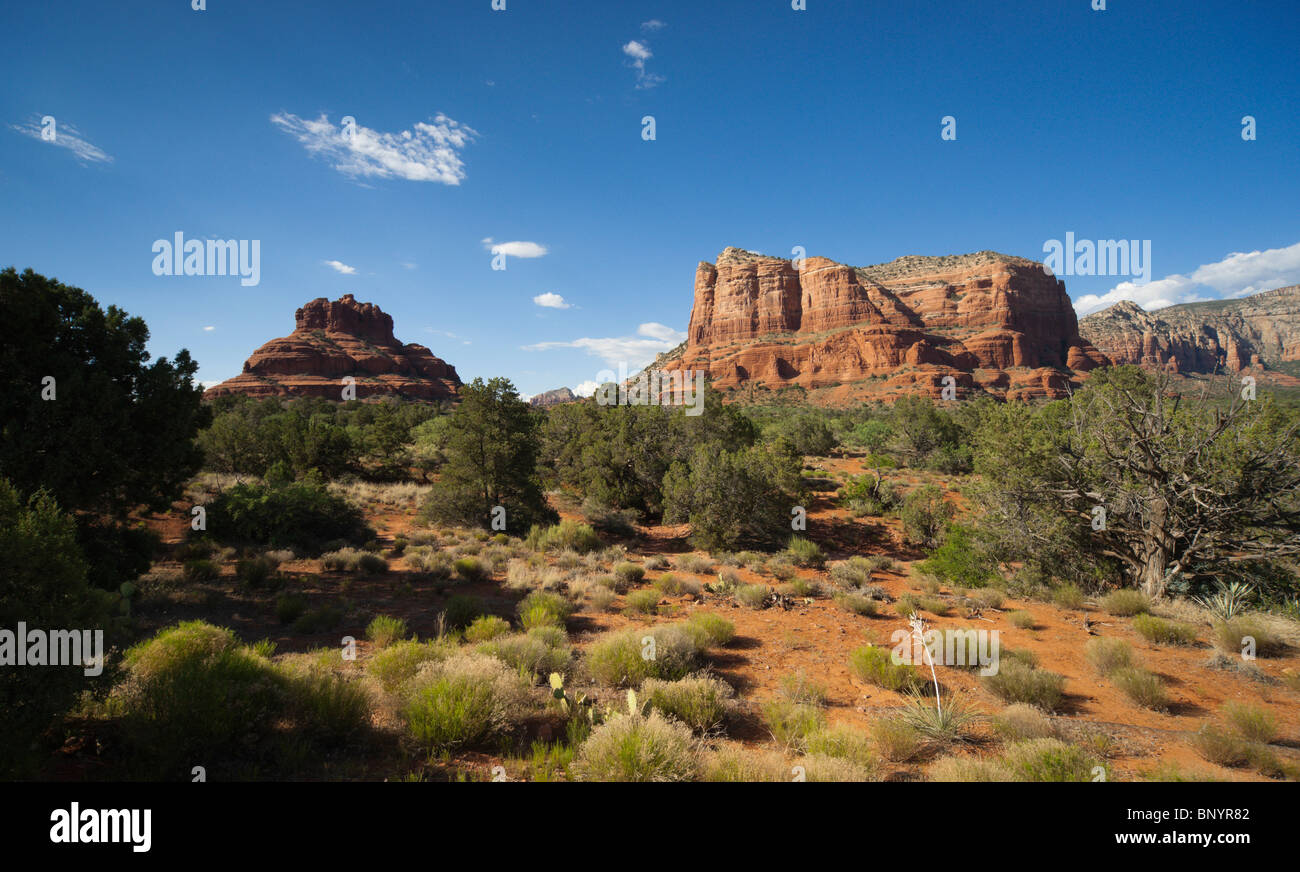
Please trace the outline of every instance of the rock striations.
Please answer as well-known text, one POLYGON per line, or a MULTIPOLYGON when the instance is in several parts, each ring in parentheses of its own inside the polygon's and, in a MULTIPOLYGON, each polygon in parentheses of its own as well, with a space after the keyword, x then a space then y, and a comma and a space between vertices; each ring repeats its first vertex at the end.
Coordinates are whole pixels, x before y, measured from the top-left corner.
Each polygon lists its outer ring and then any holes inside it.
POLYGON ((455 398, 462 384, 453 366, 434 356, 426 346, 400 343, 394 338, 392 318, 373 303, 359 303, 349 294, 334 302, 322 297, 311 301, 296 311, 296 326, 291 335, 265 343, 245 362, 242 373, 207 390, 207 398, 239 393, 254 396, 306 396, 341 399, 346 376, 354 377, 357 400, 389 395, 422 400, 442 400, 455 398))
POLYGON ((1181 304, 1149 312, 1126 300, 1080 320, 1080 331, 1117 364, 1132 364, 1184 373, 1236 372, 1261 365, 1274 368, 1286 362, 1300 361, 1300 286, 1291 286, 1236 299, 1181 304))
POLYGON ((726 390, 802 388, 816 401, 836 402, 922 392, 940 398, 946 375, 954 379, 960 398, 981 393, 1010 398, 1062 397, 1083 373, 1109 361, 1079 335, 1076 317, 1063 283, 1034 261, 987 251, 961 256, 937 257, 908 256, 874 267, 857 268, 815 256, 799 263, 727 247, 713 263, 701 262, 696 270, 694 302, 685 346, 656 362, 663 369, 705 369, 713 386, 726 390))

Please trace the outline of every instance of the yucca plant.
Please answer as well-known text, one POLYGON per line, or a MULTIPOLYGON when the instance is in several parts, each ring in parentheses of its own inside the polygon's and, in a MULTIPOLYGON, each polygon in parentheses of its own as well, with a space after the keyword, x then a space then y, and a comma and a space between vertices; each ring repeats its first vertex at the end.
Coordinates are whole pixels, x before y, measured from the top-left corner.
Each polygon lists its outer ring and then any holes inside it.
POLYGON ((1245 612, 1253 593, 1253 586, 1245 582, 1235 581, 1227 584, 1219 582, 1218 589, 1215 593, 1204 597, 1195 598, 1197 602, 1219 620, 1226 622, 1245 612))

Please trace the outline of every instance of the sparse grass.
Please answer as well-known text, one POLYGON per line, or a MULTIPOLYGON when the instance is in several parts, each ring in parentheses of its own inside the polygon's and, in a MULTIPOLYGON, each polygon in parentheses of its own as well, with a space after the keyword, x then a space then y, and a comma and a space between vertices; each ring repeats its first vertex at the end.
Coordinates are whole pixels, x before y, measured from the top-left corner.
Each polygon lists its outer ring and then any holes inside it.
POLYGON ((1118 669, 1130 667, 1135 664, 1132 648, 1125 640, 1099 637, 1090 639, 1085 646, 1085 656, 1098 673, 1108 677, 1118 669))
POLYGON ((878 612, 878 603, 869 597, 856 593, 836 592, 833 597, 834 602, 843 610, 861 616, 875 616, 878 612))
POLYGON ((794 673, 783 675, 778 683, 778 692, 784 698, 797 703, 819 706, 825 706, 828 695, 827 686, 808 677, 802 670, 794 673))
POLYGON ((1019 610, 1008 613, 1007 617, 1010 623, 1015 627, 1019 629, 1030 630, 1035 628, 1036 624, 1036 620, 1032 614, 1023 610, 1019 610))
POLYGON ((610 611, 614 603, 617 598, 617 594, 612 590, 604 587, 598 587, 591 592, 590 601, 594 609, 601 612, 610 611))
POLYGON ((1149 612, 1151 604, 1149 598, 1140 591, 1132 589, 1116 589, 1100 599, 1100 607, 1109 614, 1121 617, 1129 617, 1139 614, 1149 612))
POLYGON ((1089 782, 1103 778, 1108 780, 1108 772, 1104 764, 1081 748, 1053 738, 1038 738, 1012 744, 1005 753, 1002 762, 1012 774, 1014 780, 1032 782, 1089 782))
POLYGON ((926 751, 928 746, 925 740, 912 724, 893 716, 877 718, 871 725, 871 737, 880 756, 884 759, 892 762, 905 763, 916 759, 926 751))
POLYGON ((1255 655, 1265 657, 1278 655, 1285 650, 1285 643, 1262 622, 1252 616, 1234 618, 1229 621, 1220 621, 1214 625, 1215 640, 1220 649, 1231 654, 1240 654, 1253 642, 1255 655))
POLYGON ((1129 666, 1119 668, 1111 673, 1110 680, 1134 703, 1145 708, 1157 711, 1167 710, 1169 700, 1162 681, 1157 675, 1139 667, 1129 666))
POLYGON ((929 780, 936 782, 1008 782, 1014 780, 1013 772, 1000 760, 963 757, 946 757, 935 762, 929 771, 929 780))
POLYGON ((1167 620, 1153 615, 1144 613, 1133 616, 1132 625, 1135 632, 1152 643, 1166 645, 1187 645, 1194 644, 1196 640, 1196 629, 1190 625, 1167 620))
POLYGON ((1026 704, 1017 703, 1009 706, 993 719, 995 730, 1006 741, 1021 741, 1031 739, 1056 737, 1056 731, 1052 721, 1039 709, 1026 704))
POLYGON ((660 593, 656 590, 648 589, 646 590, 638 590, 630 592, 625 599, 624 614, 630 616, 652 616, 657 612, 660 598, 660 593))
POLYGON ((770 590, 766 585, 758 584, 743 584, 735 588, 734 594, 737 601, 750 608, 761 608, 770 594, 770 590))
POLYGON ((731 745, 725 745, 704 756, 702 780, 709 782, 782 782, 788 780, 792 774, 782 755, 775 752, 753 752, 731 745))
POLYGON ((714 677, 706 675, 693 675, 674 681, 648 679, 642 684, 641 697, 651 708, 682 722, 696 732, 708 732, 720 726, 726 719, 734 692, 730 685, 714 677))
POLYGON ((409 632, 405 620, 389 616, 380 615, 375 617, 368 625, 366 631, 366 637, 378 648, 385 648, 394 642, 405 638, 409 632))
POLYGON ((763 706, 764 720, 775 740, 789 750, 801 751, 805 750, 808 737, 822 729, 825 723, 820 707, 778 698, 767 701, 763 706))
POLYGON ((1063 697, 1064 677, 1056 673, 1030 666, 1016 659, 1003 657, 1000 661, 998 673, 982 677, 984 687, 1006 703, 1022 703, 1034 706, 1049 712, 1054 711, 1063 697))
POLYGON ((1205 724, 1191 739, 1191 746, 1207 761, 1226 767, 1233 768, 1243 766, 1248 762, 1250 755, 1249 743, 1241 737, 1212 724, 1205 724))
POLYGON ((1268 709, 1249 703, 1230 701, 1225 703, 1222 710, 1225 717, 1247 741, 1266 744, 1273 742, 1277 738, 1279 730, 1277 718, 1268 709))
POLYGON ((699 648, 728 645, 735 636, 735 628, 732 622, 714 613, 697 611, 691 614, 686 626, 688 630, 696 636, 699 648))

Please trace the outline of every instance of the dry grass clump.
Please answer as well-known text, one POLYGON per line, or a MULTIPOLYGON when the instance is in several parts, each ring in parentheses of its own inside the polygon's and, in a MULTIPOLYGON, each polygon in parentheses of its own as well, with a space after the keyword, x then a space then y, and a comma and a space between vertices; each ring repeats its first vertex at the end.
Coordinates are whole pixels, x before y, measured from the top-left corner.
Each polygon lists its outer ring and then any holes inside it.
POLYGON ((1028 704, 1050 712, 1056 709, 1064 695, 1064 676, 1029 665, 1019 659, 1002 657, 997 674, 984 676, 982 680, 986 688, 1004 702, 1028 704))
POLYGON ((1226 653, 1239 654, 1253 643, 1255 655, 1266 657, 1279 655, 1284 652, 1286 645, 1282 638, 1262 621, 1254 616, 1245 616, 1217 622, 1214 626, 1214 633, 1217 646, 1226 653))
POLYGON ((727 718, 735 692, 729 684, 707 674, 697 674, 673 681, 647 679, 641 686, 641 699, 652 709, 678 720, 697 732, 708 732, 719 728, 727 718))
POLYGON ((1097 637, 1089 640, 1085 647, 1085 656, 1100 675, 1109 676, 1117 670, 1133 666, 1135 661, 1131 646, 1125 641, 1120 639, 1097 637))
POLYGON ((701 780, 709 782, 782 782, 790 780, 794 774, 782 755, 771 751, 748 751, 741 747, 728 744, 703 755, 701 780))
POLYGON ((892 691, 903 693, 925 687, 925 680, 913 666, 903 663, 894 664, 890 649, 872 645, 867 645, 852 652, 850 656, 849 667, 852 674, 861 680, 892 691))
POLYGON ((352 548, 344 548, 323 554, 321 558, 322 568, 329 571, 356 572, 367 575, 381 574, 388 571, 388 562, 378 554, 352 548))
POLYGON ((1151 642, 1164 645, 1188 645, 1196 643, 1196 629, 1191 625, 1168 620, 1145 613, 1133 616, 1132 628, 1141 636, 1151 642))
POLYGON ((1157 711, 1167 711, 1169 701, 1163 682, 1157 675, 1138 666, 1121 667, 1110 674, 1110 679, 1131 701, 1142 707, 1157 711))
POLYGON ((674 680, 684 677, 699 668, 703 648, 701 635, 680 624, 662 624, 648 629, 630 629, 605 633, 590 644, 585 653, 585 667, 597 682, 610 686, 639 685, 647 678, 674 680))
POLYGON ((1123 588, 1112 591, 1100 600, 1100 607, 1109 614, 1121 617, 1130 617, 1137 614, 1149 612, 1151 605, 1150 599, 1141 591, 1123 588))
POLYGON ((609 782, 671 782, 695 780, 701 769, 700 755, 690 729, 685 725, 666 718, 657 711, 652 711, 648 716, 623 715, 596 727, 577 752, 572 769, 578 780, 609 782))
POLYGON ((1009 706, 993 719, 994 728, 1003 739, 1009 741, 1021 741, 1031 739, 1056 737, 1056 730, 1051 720, 1039 709, 1023 703, 1017 703, 1009 706))

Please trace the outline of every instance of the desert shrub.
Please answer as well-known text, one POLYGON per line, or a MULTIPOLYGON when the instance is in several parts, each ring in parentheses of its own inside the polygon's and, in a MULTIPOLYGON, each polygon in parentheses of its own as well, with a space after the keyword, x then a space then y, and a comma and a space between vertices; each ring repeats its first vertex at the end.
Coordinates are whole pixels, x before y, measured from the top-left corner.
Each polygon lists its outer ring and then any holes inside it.
POLYGON ((916 759, 927 749, 927 743, 913 725, 895 717, 881 717, 871 724, 871 738, 881 757, 892 762, 906 762, 916 759))
POLYGON ((833 565, 830 571, 831 580, 844 588, 860 588, 870 583, 872 567, 871 561, 861 556, 854 556, 845 561, 833 565))
POLYGON ((1192 746, 1202 757, 1209 761, 1225 767, 1237 767, 1249 762, 1249 743, 1244 739, 1212 724, 1205 724, 1191 739, 1192 746))
POLYGON ((1248 642, 1253 640, 1255 652, 1258 656, 1272 656, 1282 653, 1286 647, 1284 642, 1261 622, 1253 617, 1240 617, 1224 622, 1219 622, 1214 625, 1214 634, 1217 645, 1226 652, 1238 654, 1246 648, 1248 642))
POLYGON ((1196 642, 1196 629, 1191 625, 1167 620, 1148 614, 1138 614, 1133 617, 1132 626, 1137 633, 1147 640, 1157 644, 1187 645, 1196 642))
POLYGON ((625 584, 630 585, 638 584, 643 580, 645 573, 644 568, 637 564, 629 562, 620 562, 614 566, 613 571, 616 577, 620 578, 625 584))
POLYGON ((472 654, 458 654, 445 660, 434 660, 422 665, 407 687, 401 713, 412 738, 428 751, 435 752, 475 746, 493 737, 509 732, 528 711, 530 682, 516 670, 495 658, 472 654))
POLYGON ((475 643, 485 642, 510 633, 510 623, 497 615, 480 615, 471 622, 465 631, 466 642, 475 643))
POLYGON ((424 663, 444 659, 455 652, 455 644, 449 640, 422 642, 415 640, 400 640, 375 653, 366 663, 367 672, 376 679, 384 690, 394 693, 402 683, 412 678, 424 663))
POLYGON ((808 755, 817 755, 844 760, 874 770, 878 764, 878 757, 874 752, 869 736, 843 725, 836 725, 823 728, 807 735, 805 743, 808 755))
POLYGON ((980 605, 986 608, 1000 609, 1004 603, 1005 597, 1004 593, 999 589, 991 587, 986 587, 974 592, 973 597, 980 605))
POLYGON ((794 673, 789 673, 782 676, 778 683, 778 693, 783 697, 793 702, 820 706, 824 706, 829 692, 827 686, 808 677, 803 671, 799 670, 794 673))
POLYGON ((1021 741, 1031 739, 1056 737, 1056 730, 1050 719, 1040 710, 1032 706, 1024 704, 1014 704, 1009 706, 993 719, 994 728, 1002 738, 1008 741, 1021 741))
POLYGON ((870 645, 853 650, 850 656, 849 668, 852 674, 861 680, 892 691, 903 693, 924 687, 925 681, 913 666, 902 663, 896 664, 892 662, 891 651, 887 648, 870 645))
POLYGON ((933 698, 916 689, 910 693, 908 702, 893 716, 899 721, 909 726, 919 735, 933 744, 941 746, 964 740, 972 727, 982 718, 962 696, 950 694, 943 701, 941 706, 936 706, 933 698))
POLYGON ((1058 706, 1064 694, 1064 677, 1059 674, 1029 666, 1018 660, 1003 657, 1000 662, 998 672, 992 675, 983 676, 982 681, 987 689, 1006 703, 1024 703, 1051 712, 1058 706))
POLYGON ((822 568, 825 563, 825 555, 818 544, 801 536, 793 535, 790 539, 785 552, 790 555, 791 561, 796 565, 807 568, 822 568))
POLYGON ((598 611, 609 611, 617 598, 617 594, 613 590, 602 587, 598 587, 591 593, 590 598, 591 603, 594 609, 598 611))
POLYGON ((626 535, 634 532, 639 513, 636 509, 621 509, 613 507, 596 497, 590 496, 582 501, 581 513, 594 528, 620 535, 626 535))
POLYGON ((315 609, 308 610, 294 621, 293 630, 297 633, 308 635, 314 635, 332 630, 344 619, 345 613, 342 606, 332 603, 327 603, 315 609))
POLYGON ((648 678, 674 680, 684 677, 698 668, 701 649, 698 635, 679 624, 666 624, 647 629, 631 629, 603 634, 588 646, 585 658, 587 669, 596 681, 610 686, 638 685, 648 678), (653 639, 653 646, 643 641, 647 636, 653 639))
POLYGON ((1013 773, 999 760, 992 760, 964 757, 948 757, 935 761, 929 772, 929 780, 936 782, 1008 782, 1013 780, 1013 773))
POLYGON ((678 596, 682 591, 682 581, 676 576, 671 573, 663 573, 652 582, 654 588, 664 595, 669 596, 678 596))
POLYGON ((1101 676, 1108 676, 1120 669, 1129 667, 1134 665, 1134 659, 1132 650, 1128 643, 1118 638, 1091 638, 1085 646, 1085 656, 1101 676))
POLYGON ((770 593, 770 589, 764 584, 743 584, 735 588, 734 594, 737 601, 750 608, 761 608, 765 604, 770 593))
POLYGON ((681 556, 677 562, 677 568, 681 571, 696 574, 706 574, 712 571, 713 567, 713 563, 706 557, 692 553, 688 553, 681 556))
POLYGON ((1111 592, 1101 599, 1100 604, 1103 610, 1112 615, 1126 617, 1149 611, 1150 607, 1150 600, 1145 594, 1138 590, 1121 588, 1111 592))
POLYGON ((443 615, 447 627, 451 629, 462 630, 470 625, 474 619, 484 613, 484 603, 479 597, 458 594, 449 597, 443 609, 443 615))
POLYGON ((1053 738, 1038 738, 1012 744, 1005 753, 1002 761, 1016 781, 1039 782, 1090 782, 1096 780, 1095 768, 1104 765, 1081 748, 1053 738))
POLYGON ((878 609, 877 602, 869 597, 854 593, 837 592, 833 596, 834 602, 841 608, 853 614, 864 616, 876 616, 878 609))
POLYGON ((307 599, 300 594, 289 593, 278 596, 275 607, 277 620, 283 625, 294 624, 307 610, 307 599))
POLYGON ((567 618, 573 613, 574 605, 567 598, 559 594, 543 591, 532 591, 517 606, 521 624, 525 630, 545 626, 556 626, 563 627, 567 618))
POLYGON ((922 609, 936 616, 943 616, 947 615, 951 608, 950 604, 945 600, 938 597, 922 597, 916 600, 916 604, 922 609))
POLYGON ((211 560, 204 558, 196 558, 183 562, 183 575, 187 581, 207 581, 217 578, 220 574, 220 570, 217 564, 211 560))
POLYGON ((903 523, 905 537, 908 542, 931 548, 938 546, 943 533, 955 513, 955 506, 945 499, 942 492, 936 485, 929 484, 914 489, 904 500, 899 516, 903 523))
POLYGON ((409 568, 425 573, 436 579, 445 579, 450 578, 452 571, 452 558, 444 551, 434 550, 428 546, 421 546, 408 550, 404 555, 404 561, 409 568))
POLYGON ((642 684, 641 697, 651 708, 682 722, 697 732, 709 731, 721 725, 726 718, 734 692, 730 685, 716 678, 706 675, 695 675, 672 681, 648 679, 642 684))
POLYGON ((704 758, 702 780, 709 782, 734 782, 739 783, 782 782, 791 776, 791 770, 781 755, 774 752, 753 752, 730 745, 725 745, 706 754, 704 758))
POLYGON ((950 524, 941 544, 926 559, 917 565, 920 570, 948 583, 964 587, 981 588, 987 585, 997 577, 996 562, 977 546, 969 530, 961 525, 950 524))
POLYGON ((908 617, 919 612, 920 607, 916 597, 910 594, 905 594, 895 599, 894 606, 895 610, 898 615, 904 617, 908 617))
POLYGON ((367 575, 381 574, 388 571, 387 562, 379 555, 367 551, 350 548, 345 548, 323 554, 321 558, 323 568, 328 571, 358 572, 367 575))
MULTIPOLYGON (((778 560, 778 558, 774 558, 770 568, 772 575, 778 580, 783 581, 787 581, 796 576, 797 570, 792 564, 778 560)), ((785 555, 777 555, 780 557, 785 555)))
POLYGON ((406 637, 408 633, 408 627, 404 620, 389 616, 380 615, 375 617, 368 625, 366 631, 366 637, 379 648, 383 648, 406 637))
POLYGON ((697 641, 697 646, 701 649, 716 646, 725 646, 735 637, 735 628, 732 622, 714 613, 697 611, 691 614, 686 625, 687 630, 693 634, 697 641))
POLYGON ((236 565, 236 577, 240 584, 253 588, 260 588, 274 575, 278 567, 278 563, 272 558, 265 556, 257 556, 238 561, 236 565))
POLYGON ((330 493, 319 479, 309 477, 301 481, 278 481, 258 483, 238 483, 217 495, 207 507, 208 532, 217 542, 278 547, 298 547, 310 553, 318 553, 324 543, 339 540, 361 544, 375 535, 365 522, 362 513, 346 499, 330 493))
POLYGON ((762 707, 764 719, 772 735, 777 742, 789 749, 802 751, 806 746, 806 741, 809 736, 821 730, 825 724, 824 716, 820 708, 816 706, 779 698, 767 701, 762 707))
POLYGON ((466 556, 455 559, 452 565, 457 577, 469 582, 477 581, 486 575, 482 562, 475 556, 466 556))
POLYGON ((628 715, 618 717, 595 728, 579 749, 572 768, 579 780, 602 782, 653 782, 692 781, 700 771, 698 751, 689 728, 652 711, 648 716, 628 715))
POLYGON ((795 577, 785 584, 779 586, 778 592, 785 596, 798 597, 810 597, 820 593, 821 587, 817 581, 803 578, 795 577))
POLYGON ((1069 609, 1077 609, 1082 607, 1085 598, 1083 592, 1075 583, 1063 583, 1052 588, 1052 601, 1059 607, 1069 609))
POLYGON ((624 613, 628 615, 639 615, 648 616, 657 613, 660 594, 657 590, 635 590, 628 594, 625 601, 624 613))
POLYGON ((598 550, 603 547, 600 539, 593 528, 589 525, 570 520, 563 520, 558 524, 544 527, 536 526, 531 528, 525 541, 528 547, 536 551, 558 552, 568 550, 583 554, 598 550))
POLYGON ((1007 617, 1011 624, 1020 629, 1033 629, 1036 625, 1036 620, 1032 614, 1023 610, 1019 610, 1008 613, 1007 617))
POLYGON ((554 626, 543 626, 530 630, 526 633, 496 637, 477 646, 476 651, 496 657, 522 673, 538 676, 546 676, 553 672, 564 672, 570 664, 572 653, 564 631, 554 626))
POLYGON ((837 493, 841 505, 847 507, 856 517, 869 516, 883 516, 896 509, 902 502, 896 489, 871 475, 864 475, 849 479, 837 493))
POLYGON ((1223 714, 1247 741, 1267 744, 1272 742, 1277 738, 1279 731, 1277 718, 1269 710, 1253 704, 1230 701, 1223 705, 1223 714))
POLYGON ((880 780, 878 774, 873 768, 843 758, 811 753, 799 759, 799 765, 803 768, 805 780, 810 783, 819 782, 839 783, 852 782, 868 782, 880 780))
POLYGON ((645 559, 643 564, 647 571, 657 571, 669 568, 669 562, 667 558, 662 555, 655 554, 650 556, 645 559))
POLYGON ((1116 669, 1110 676, 1111 681, 1133 702, 1145 708, 1156 710, 1165 710, 1168 705, 1168 697, 1161 679, 1153 673, 1139 667, 1130 666, 1116 669))

